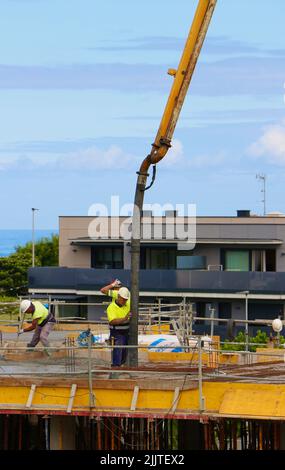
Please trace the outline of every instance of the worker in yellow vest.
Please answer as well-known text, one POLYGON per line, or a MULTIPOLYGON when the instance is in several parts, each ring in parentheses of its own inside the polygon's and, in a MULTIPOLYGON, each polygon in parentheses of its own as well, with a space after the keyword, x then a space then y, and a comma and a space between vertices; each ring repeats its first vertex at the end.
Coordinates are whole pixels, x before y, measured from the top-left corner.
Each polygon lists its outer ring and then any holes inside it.
MULTIPOLYGON (((110 339, 114 338, 114 346, 123 346, 128 344, 129 328, 129 323, 131 315, 130 310, 130 291, 125 287, 121 287, 117 290, 120 284, 121 285, 120 281, 116 280, 114 282, 102 288, 101 287, 101 292, 105 295, 111 296, 112 300, 107 309, 107 314, 110 332, 110 339)), ((112 366, 121 366, 126 362, 127 354, 127 348, 120 347, 118 348, 114 347, 112 354, 112 366)))
MULTIPOLYGON (((32 324, 25 328, 20 330, 18 334, 20 334, 35 330, 34 334, 30 343, 26 344, 28 348, 34 348, 40 341, 47 349, 49 346, 48 336, 53 328, 55 321, 54 315, 40 302, 38 301, 23 300, 20 305, 21 313, 24 314, 28 313, 32 314, 32 324)), ((45 351, 49 356, 51 354, 46 348, 45 351)))

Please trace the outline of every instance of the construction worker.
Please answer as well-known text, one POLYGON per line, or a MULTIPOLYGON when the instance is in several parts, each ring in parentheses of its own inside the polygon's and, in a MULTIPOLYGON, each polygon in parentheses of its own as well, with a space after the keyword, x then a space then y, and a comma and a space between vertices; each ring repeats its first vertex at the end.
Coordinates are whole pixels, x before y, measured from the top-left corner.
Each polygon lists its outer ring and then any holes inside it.
MULTIPOLYGON (((37 301, 23 300, 20 305, 20 309, 22 314, 24 315, 28 313, 32 314, 32 323, 29 327, 22 329, 18 332, 18 335, 31 331, 35 330, 34 334, 30 343, 26 344, 28 348, 33 348, 41 341, 45 348, 47 348, 49 347, 48 337, 55 323, 55 319, 53 313, 49 312, 47 308, 41 302, 37 301)), ((46 349, 45 350, 46 354, 50 356, 50 352, 46 349)))
MULTIPOLYGON (((102 293, 111 297, 112 301, 109 305, 106 311, 109 323, 110 333, 110 338, 113 342, 114 346, 123 346, 128 344, 129 326, 129 321, 131 316, 130 309, 130 291, 125 287, 118 287, 121 285, 120 281, 116 280, 115 281, 101 289, 102 293)), ((127 354, 127 348, 118 348, 114 347, 112 351, 112 367, 117 367, 122 365, 126 362, 127 354)))

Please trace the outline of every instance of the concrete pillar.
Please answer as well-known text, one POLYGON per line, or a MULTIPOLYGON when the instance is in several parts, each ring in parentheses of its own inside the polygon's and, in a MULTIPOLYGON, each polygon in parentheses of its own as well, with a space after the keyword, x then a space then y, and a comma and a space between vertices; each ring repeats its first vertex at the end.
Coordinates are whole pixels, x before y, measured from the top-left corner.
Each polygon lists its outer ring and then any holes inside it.
POLYGON ((50 450, 75 450, 75 435, 76 431, 75 422, 75 418, 71 416, 50 416, 50 450))

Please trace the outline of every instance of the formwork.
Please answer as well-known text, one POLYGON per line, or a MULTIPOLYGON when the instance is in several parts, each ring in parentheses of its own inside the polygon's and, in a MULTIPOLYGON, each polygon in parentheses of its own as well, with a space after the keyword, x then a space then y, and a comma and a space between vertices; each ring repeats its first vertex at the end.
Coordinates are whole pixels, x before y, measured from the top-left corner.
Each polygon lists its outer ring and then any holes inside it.
POLYGON ((15 332, 2 332, 2 341, 0 361, 0 449, 84 449, 117 450, 139 449, 148 450, 201 449, 285 449, 285 375, 284 352, 280 350, 263 349, 254 353, 235 352, 223 354, 217 344, 208 352, 199 347, 179 353, 157 352, 141 347, 139 351, 139 363, 137 368, 122 367, 117 369, 110 367, 111 346, 101 344, 80 349, 70 328, 65 330, 52 332, 51 355, 46 356, 44 351, 37 347, 33 352, 26 352, 26 342, 18 340, 15 332))

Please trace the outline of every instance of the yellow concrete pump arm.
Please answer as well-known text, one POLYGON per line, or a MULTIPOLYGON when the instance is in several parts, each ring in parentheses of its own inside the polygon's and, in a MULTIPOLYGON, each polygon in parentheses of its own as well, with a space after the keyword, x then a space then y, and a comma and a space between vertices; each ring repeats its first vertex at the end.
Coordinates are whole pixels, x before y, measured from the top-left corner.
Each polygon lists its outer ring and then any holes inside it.
POLYGON ((167 72, 175 77, 164 112, 150 155, 144 161, 141 168, 142 173, 146 172, 150 165, 158 163, 166 154, 171 145, 171 141, 188 88, 205 38, 217 0, 200 0, 193 21, 185 46, 179 65, 177 70, 171 69, 167 72))
MULTIPOLYGON (((131 303, 132 319, 130 323, 130 345, 137 345, 138 332, 139 281, 140 255, 141 221, 141 216, 144 198, 149 167, 153 165, 154 171, 150 187, 154 181, 156 164, 164 157, 171 145, 171 141, 182 106, 203 44, 217 0, 199 0, 194 18, 179 65, 177 70, 170 70, 167 72, 175 77, 159 128, 150 153, 143 161, 138 172, 134 204, 132 223, 131 262, 131 303)), ((129 352, 129 365, 136 366, 138 362, 138 355, 137 348, 132 348, 129 352)))

